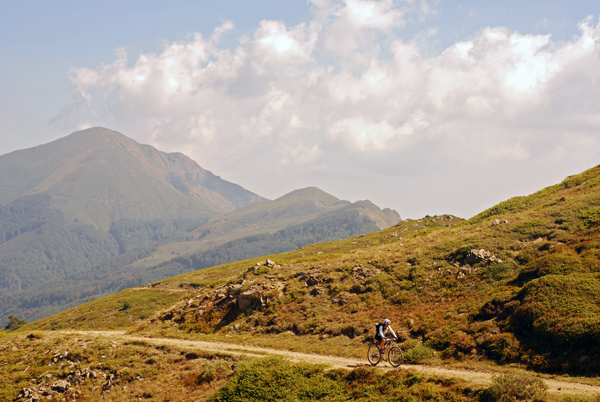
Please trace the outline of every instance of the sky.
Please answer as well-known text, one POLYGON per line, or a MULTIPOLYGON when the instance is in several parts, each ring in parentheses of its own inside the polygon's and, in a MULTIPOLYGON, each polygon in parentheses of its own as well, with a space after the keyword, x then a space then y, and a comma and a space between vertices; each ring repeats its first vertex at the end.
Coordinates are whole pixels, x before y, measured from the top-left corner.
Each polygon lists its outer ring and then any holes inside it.
POLYGON ((380 206, 395 209, 404 219, 449 213, 468 218, 510 197, 529 194, 600 163, 600 3, 596 1, 564 1, 324 0, 84 1, 0 0, 0 155, 46 143, 87 127, 104 126, 166 152, 182 152, 215 174, 272 200, 300 187, 316 186, 339 198, 354 201, 368 199, 380 206))

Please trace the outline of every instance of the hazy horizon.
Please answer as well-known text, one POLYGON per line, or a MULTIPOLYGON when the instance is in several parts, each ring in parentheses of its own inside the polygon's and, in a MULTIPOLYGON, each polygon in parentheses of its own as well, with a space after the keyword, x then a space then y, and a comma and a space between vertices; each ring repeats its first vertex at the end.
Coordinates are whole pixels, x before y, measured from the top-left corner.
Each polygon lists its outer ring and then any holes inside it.
POLYGON ((215 174, 271 200, 298 188, 315 186, 339 198, 354 201, 367 198, 380 207, 395 209, 404 219, 446 213, 467 218, 496 203, 516 195, 526 195, 600 163, 600 5, 590 1, 534 3, 510 2, 378 1, 343 1, 233 2, 60 2, 0 3, 0 49, 2 53, 0 92, 0 155, 49 142, 86 127, 103 126, 166 152, 181 152, 215 174))

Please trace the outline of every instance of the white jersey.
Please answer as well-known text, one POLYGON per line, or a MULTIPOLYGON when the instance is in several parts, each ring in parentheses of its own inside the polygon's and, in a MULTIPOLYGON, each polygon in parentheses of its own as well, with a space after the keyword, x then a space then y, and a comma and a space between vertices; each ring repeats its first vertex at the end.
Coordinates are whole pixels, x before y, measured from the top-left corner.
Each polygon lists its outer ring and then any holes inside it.
POLYGON ((384 324, 380 324, 378 327, 378 335, 383 338, 386 336, 384 335, 388 333, 389 330, 391 332, 394 338, 397 338, 397 336, 389 324, 385 330, 384 329, 385 325, 384 324))

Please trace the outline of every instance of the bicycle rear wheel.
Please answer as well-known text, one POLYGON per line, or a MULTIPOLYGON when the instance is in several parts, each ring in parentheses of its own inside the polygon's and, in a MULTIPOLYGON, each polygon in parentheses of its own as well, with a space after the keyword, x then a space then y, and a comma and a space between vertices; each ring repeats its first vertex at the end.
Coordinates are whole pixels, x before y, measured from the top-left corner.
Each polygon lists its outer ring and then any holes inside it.
POLYGON ((367 356, 369 363, 373 365, 373 366, 377 365, 380 361, 382 357, 382 355, 379 350, 378 346, 374 345, 372 345, 368 350, 368 356, 367 356))
POLYGON ((388 353, 388 360, 390 364, 394 367, 396 367, 400 366, 403 362, 403 354, 400 348, 395 346, 393 347, 392 347, 388 353))

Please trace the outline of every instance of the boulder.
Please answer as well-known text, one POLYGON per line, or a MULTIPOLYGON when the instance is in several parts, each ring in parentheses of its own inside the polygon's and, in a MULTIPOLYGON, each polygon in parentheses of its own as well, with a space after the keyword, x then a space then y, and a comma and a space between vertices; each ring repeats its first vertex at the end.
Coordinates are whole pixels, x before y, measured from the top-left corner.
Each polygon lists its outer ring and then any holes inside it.
POLYGON ((238 307, 242 310, 247 310, 251 308, 260 301, 260 293, 257 288, 252 288, 240 294, 237 300, 238 307))
POLYGON ((53 390, 60 392, 64 392, 68 389, 71 384, 70 384, 65 380, 61 380, 54 382, 51 386, 53 390))

